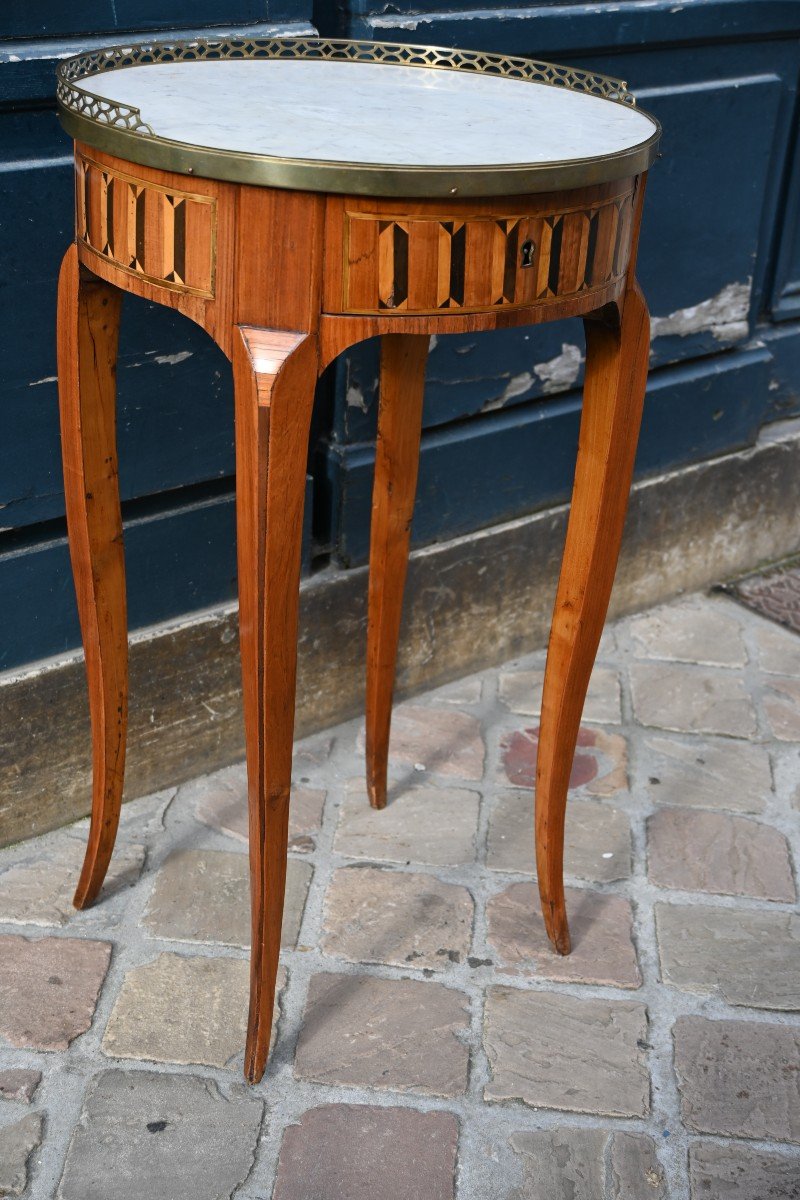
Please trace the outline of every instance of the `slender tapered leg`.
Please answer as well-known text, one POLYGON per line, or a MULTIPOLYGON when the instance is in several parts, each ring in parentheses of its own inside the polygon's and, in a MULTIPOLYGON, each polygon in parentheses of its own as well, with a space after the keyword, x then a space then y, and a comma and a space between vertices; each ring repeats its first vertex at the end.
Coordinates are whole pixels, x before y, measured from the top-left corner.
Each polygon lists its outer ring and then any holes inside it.
POLYGON ((250 1007, 244 1073, 252 1083, 263 1075, 269 1049, 284 900, 295 700, 301 540, 309 432, 317 372, 316 337, 241 326, 235 333, 233 358, 235 393, 239 610, 248 783, 252 926, 250 1007))
POLYGON ((74 244, 65 255, 60 273, 58 299, 58 373, 64 482, 69 545, 88 679, 93 749, 93 796, 89 842, 73 903, 79 909, 91 904, 101 888, 113 850, 122 798, 127 722, 127 628, 124 562, 116 448, 116 361, 121 292, 81 269, 74 244))
POLYGON ((570 942, 563 890, 563 846, 567 791, 585 697, 608 606, 621 542, 645 393, 649 345, 649 320, 646 304, 637 283, 632 280, 625 295, 619 324, 613 327, 591 319, 586 321, 587 350, 583 408, 571 509, 549 643, 543 694, 536 780, 536 853, 540 896, 547 934, 559 954, 569 954, 570 942))
POLYGON ((428 335, 391 334, 382 336, 379 412, 371 523, 368 607, 366 718, 366 762, 368 795, 372 806, 380 809, 386 805, 388 753, 396 659, 418 470, 425 368, 429 343, 428 335))

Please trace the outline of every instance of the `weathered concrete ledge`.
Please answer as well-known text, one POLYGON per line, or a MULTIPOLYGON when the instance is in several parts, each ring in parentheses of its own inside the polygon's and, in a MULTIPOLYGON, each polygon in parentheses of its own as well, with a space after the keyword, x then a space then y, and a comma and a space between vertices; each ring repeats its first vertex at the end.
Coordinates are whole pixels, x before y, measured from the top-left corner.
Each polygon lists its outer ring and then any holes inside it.
MULTIPOLYGON (((634 488, 612 607, 614 616, 652 605, 685 590, 696 590, 800 549, 800 429, 788 424, 771 430, 755 448, 642 482, 634 488)), ((410 565, 398 688, 406 696, 540 647, 546 640, 567 513, 562 507, 415 552, 410 565)), ((228 609, 203 613, 181 623, 139 632, 131 644, 131 710, 126 799, 181 782, 244 757, 235 612, 228 609)), ((78 655, 0 678, 0 845, 50 829, 85 814, 90 802, 89 728, 82 660, 78 655)), ((299 736, 357 715, 362 709, 365 642, 366 569, 322 573, 303 584, 297 727, 299 736)))

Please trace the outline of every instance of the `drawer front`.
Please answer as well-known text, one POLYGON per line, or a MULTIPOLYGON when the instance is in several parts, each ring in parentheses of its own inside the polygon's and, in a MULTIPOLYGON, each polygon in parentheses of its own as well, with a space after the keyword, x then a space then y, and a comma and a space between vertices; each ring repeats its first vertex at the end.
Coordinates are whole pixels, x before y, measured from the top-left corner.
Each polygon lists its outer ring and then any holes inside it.
POLYGON ((114 266, 139 279, 166 289, 210 299, 215 295, 216 251, 216 199, 212 196, 164 187, 96 162, 89 157, 79 156, 76 161, 76 191, 77 237, 84 246, 114 266))
POLYGON ((365 211, 344 212, 344 256, 342 278, 342 311, 357 314, 395 313, 418 314, 491 311, 502 308, 535 306, 601 289, 625 274, 630 252, 634 187, 628 180, 623 191, 592 206, 506 214, 457 215, 438 213, 407 216, 365 211))

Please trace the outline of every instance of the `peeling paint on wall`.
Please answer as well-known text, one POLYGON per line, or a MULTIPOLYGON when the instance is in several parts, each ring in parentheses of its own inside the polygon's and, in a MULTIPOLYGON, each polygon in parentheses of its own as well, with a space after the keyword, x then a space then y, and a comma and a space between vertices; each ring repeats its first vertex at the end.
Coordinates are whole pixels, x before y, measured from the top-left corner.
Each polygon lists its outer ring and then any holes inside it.
POLYGON ((193 352, 189 351, 183 351, 172 354, 155 356, 154 362, 162 365, 175 365, 186 360, 192 356, 193 352))
POLYGON ((484 404, 481 411, 486 412, 503 408, 508 401, 524 394, 534 385, 537 379, 541 381, 543 394, 548 395, 569 390, 577 380, 584 357, 578 345, 563 343, 561 353, 551 359, 535 365, 531 370, 519 373, 511 377, 500 395, 484 404))
POLYGON ((507 401, 526 392, 533 382, 534 378, 532 372, 524 372, 511 377, 508 383, 501 394, 485 402, 482 406, 480 412, 485 413, 503 408, 507 401))
POLYGON ((346 402, 348 407, 356 408, 365 413, 368 411, 367 405, 363 391, 359 386, 349 385, 346 391, 346 402))
MULTIPOLYGON (((401 29, 405 32, 412 32, 417 30, 421 24, 433 24, 430 19, 411 18, 399 19, 396 16, 386 17, 375 16, 370 23, 375 28, 390 26, 393 29, 401 29)), ((469 16, 465 14, 467 20, 469 16)))
POLYGON ((748 279, 747 283, 733 283, 726 286, 716 295, 695 305, 678 310, 664 317, 651 317, 651 338, 670 335, 684 336, 701 332, 711 332, 716 339, 722 342, 729 342, 748 337, 749 329, 747 320, 750 303, 752 280, 748 279))
POLYGON ((578 377, 583 358, 580 348, 576 344, 562 343, 561 354, 549 360, 534 366, 534 373, 543 383, 542 390, 544 394, 551 394, 569 390, 575 383, 578 377))
POLYGON ((506 386, 499 401, 499 406, 501 406, 509 400, 521 395, 529 389, 533 383, 534 379, 532 372, 523 372, 512 377, 506 386))

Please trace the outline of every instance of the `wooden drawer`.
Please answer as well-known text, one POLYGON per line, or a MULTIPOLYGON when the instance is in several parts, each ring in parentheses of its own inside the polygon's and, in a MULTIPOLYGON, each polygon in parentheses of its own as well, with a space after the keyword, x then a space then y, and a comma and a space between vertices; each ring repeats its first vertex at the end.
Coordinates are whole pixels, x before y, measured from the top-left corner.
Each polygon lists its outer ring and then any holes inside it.
POLYGON ((346 201, 329 217, 327 242, 329 269, 326 284, 326 311, 358 314, 406 314, 465 313, 543 305, 572 296, 589 296, 624 276, 629 257, 635 180, 570 193, 485 202, 485 212, 454 205, 451 212, 417 203, 405 216, 392 211, 391 202, 346 201))

